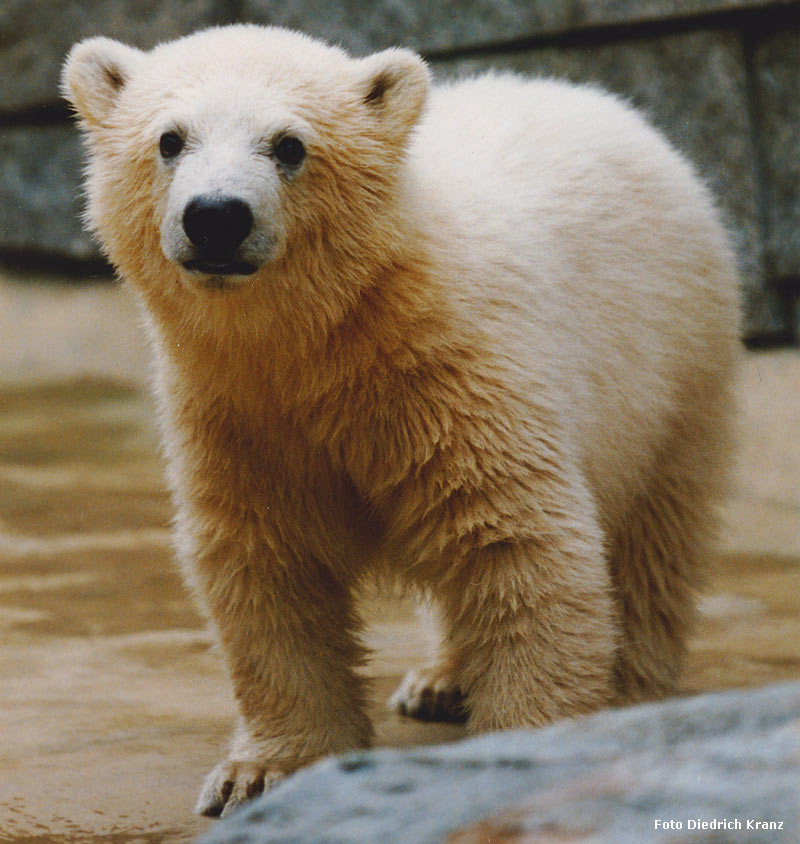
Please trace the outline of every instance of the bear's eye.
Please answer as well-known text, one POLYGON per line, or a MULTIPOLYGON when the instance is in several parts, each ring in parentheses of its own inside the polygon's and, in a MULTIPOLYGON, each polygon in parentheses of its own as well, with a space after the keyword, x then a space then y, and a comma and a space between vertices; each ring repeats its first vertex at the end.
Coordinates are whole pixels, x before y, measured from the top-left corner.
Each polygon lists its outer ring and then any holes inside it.
POLYGON ((281 164, 291 167, 297 167, 303 160, 305 156, 305 149, 303 143, 297 138, 293 136, 284 136, 275 145, 273 149, 273 153, 275 157, 281 164))
POLYGON ((160 153, 163 159, 168 160, 178 155, 184 147, 184 139, 176 132, 170 131, 162 134, 159 144, 160 153))

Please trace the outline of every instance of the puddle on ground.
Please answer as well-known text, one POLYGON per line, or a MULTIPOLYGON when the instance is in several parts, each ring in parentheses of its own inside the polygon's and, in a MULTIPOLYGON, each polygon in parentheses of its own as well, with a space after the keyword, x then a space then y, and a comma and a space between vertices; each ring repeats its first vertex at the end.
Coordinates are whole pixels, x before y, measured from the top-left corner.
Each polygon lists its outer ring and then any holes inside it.
MULTIPOLYGON (((236 711, 221 664, 173 564, 168 532, 171 509, 164 488, 151 402, 139 392, 98 380, 0 391, 0 677, 0 771, 0 841, 27 844, 182 844, 193 840, 210 822, 192 815, 193 800, 205 774, 224 751, 236 711)), ((800 554, 738 553, 735 548, 724 555, 714 569, 684 684, 686 693, 800 678, 800 554)), ((384 702, 407 668, 422 663, 429 648, 410 602, 375 598, 365 609, 371 625, 366 639, 377 650, 369 670, 375 681, 373 710, 379 745, 405 745, 454 740, 463 735, 463 727, 410 722, 386 711, 384 702)))

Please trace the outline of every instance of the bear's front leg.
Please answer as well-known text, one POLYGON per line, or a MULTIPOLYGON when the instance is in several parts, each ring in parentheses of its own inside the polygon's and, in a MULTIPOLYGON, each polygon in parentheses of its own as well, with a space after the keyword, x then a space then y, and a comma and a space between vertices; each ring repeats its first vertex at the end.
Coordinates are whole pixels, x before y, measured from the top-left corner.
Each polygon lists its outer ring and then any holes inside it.
MULTIPOLYGON (((614 702, 613 666, 619 643, 619 621, 602 534, 591 496, 578 472, 569 472, 551 462, 544 471, 528 471, 533 461, 500 484, 485 475, 454 489, 435 507, 431 507, 416 531, 403 534, 404 549, 414 551, 418 562, 408 571, 441 606, 443 664, 449 667, 448 685, 463 692, 470 732, 532 727, 599 709, 614 702), (439 552, 439 557, 430 556, 431 547, 439 552)), ((431 489, 442 488, 441 473, 430 471, 431 483, 421 491, 418 480, 407 486, 402 502, 408 510, 418 501, 431 501, 431 489)))
POLYGON ((445 645, 461 667, 457 684, 465 690, 469 732, 479 732, 541 726, 556 720, 590 712, 613 703, 613 665, 618 643, 616 614, 602 554, 584 554, 586 543, 578 538, 563 545, 550 537, 493 543, 475 552, 443 594, 446 629, 445 645))
POLYGON ((202 552, 196 554, 189 568, 207 603, 229 669, 241 716, 229 756, 210 773, 202 789, 196 808, 201 815, 223 816, 293 771, 323 756, 369 745, 372 729, 364 710, 364 683, 355 670, 364 654, 355 637, 358 624, 352 608, 349 588, 320 561, 294 558, 286 551, 276 554, 277 540, 255 544, 252 534, 221 538, 218 531, 215 538, 205 536, 202 552))

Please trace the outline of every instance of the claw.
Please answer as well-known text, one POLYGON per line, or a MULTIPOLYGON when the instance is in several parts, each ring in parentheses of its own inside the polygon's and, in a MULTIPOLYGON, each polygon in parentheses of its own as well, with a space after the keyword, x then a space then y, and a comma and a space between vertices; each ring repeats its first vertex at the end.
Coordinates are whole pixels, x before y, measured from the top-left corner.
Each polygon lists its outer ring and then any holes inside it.
POLYGON ((411 671, 406 675, 401 684, 389 700, 389 706, 400 714, 426 721, 439 721, 462 722, 466 720, 467 715, 462 694, 459 688, 447 676, 433 669, 429 671, 411 671))
POLYGON ((285 777, 283 773, 268 769, 265 765, 250 761, 226 760, 213 769, 207 778, 201 790, 196 806, 196 813, 209 817, 227 817, 239 807, 248 802, 285 777))

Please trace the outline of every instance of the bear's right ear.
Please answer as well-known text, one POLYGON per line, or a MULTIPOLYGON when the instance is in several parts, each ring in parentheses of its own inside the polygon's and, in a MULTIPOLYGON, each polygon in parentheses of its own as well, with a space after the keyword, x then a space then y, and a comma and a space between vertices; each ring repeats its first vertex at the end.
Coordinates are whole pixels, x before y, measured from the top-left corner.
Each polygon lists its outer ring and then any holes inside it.
POLYGON ((141 51, 105 37, 94 37, 80 42, 72 48, 65 62, 62 74, 62 93, 73 106, 80 117, 90 125, 101 125, 113 106, 119 94, 127 83, 144 55, 141 51))

